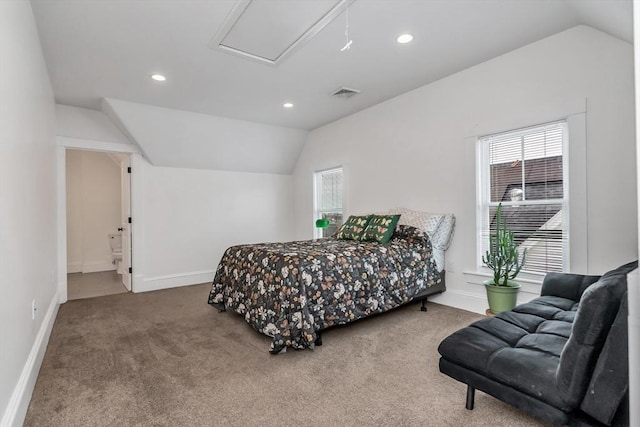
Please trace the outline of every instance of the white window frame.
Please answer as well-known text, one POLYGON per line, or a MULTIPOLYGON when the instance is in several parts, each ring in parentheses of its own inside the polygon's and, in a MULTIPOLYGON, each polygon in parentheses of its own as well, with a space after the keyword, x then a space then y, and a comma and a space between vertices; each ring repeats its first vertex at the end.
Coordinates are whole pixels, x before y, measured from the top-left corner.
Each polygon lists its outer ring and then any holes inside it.
MULTIPOLYGON (((512 133, 526 133, 532 130, 552 126, 563 124, 563 144, 562 148, 563 164, 563 199, 549 199, 537 201, 503 201, 501 205, 506 206, 558 203, 562 203, 563 225, 563 260, 562 271, 569 271, 570 255, 570 245, 569 232, 570 228, 569 195, 569 131, 570 127, 568 119, 563 119, 531 126, 476 137, 476 156, 477 162, 476 166, 477 176, 477 208, 476 259, 478 271, 489 275, 490 271, 482 262, 482 257, 485 253, 486 247, 484 240, 483 231, 489 229, 489 207, 497 207, 500 202, 490 202, 490 169, 489 148, 490 138, 512 133)), ((538 282, 544 277, 545 273, 522 270, 518 277, 527 280, 538 282)))
POLYGON ((315 222, 322 217, 322 213, 333 213, 338 211, 332 210, 325 210, 320 209, 320 197, 322 193, 320 188, 322 180, 322 176, 338 172, 342 173, 343 180, 342 199, 342 208, 340 211, 344 221, 345 211, 345 199, 344 201, 345 190, 344 185, 345 181, 344 170, 343 166, 337 166, 332 168, 315 171, 313 175, 314 203, 313 210, 313 234, 314 238, 322 238, 322 229, 315 227, 315 222))

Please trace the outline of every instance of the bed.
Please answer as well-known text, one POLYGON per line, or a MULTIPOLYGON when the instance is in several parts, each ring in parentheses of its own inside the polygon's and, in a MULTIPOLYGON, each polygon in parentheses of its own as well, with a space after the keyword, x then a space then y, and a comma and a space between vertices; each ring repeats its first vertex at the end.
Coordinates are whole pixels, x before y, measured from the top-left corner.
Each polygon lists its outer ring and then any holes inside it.
POLYGON ((220 310, 231 310, 243 316, 255 330, 272 338, 269 352, 276 354, 289 348, 305 349, 320 345, 322 331, 398 307, 412 301, 422 300, 422 309, 426 310, 424 303, 427 297, 445 291, 443 254, 450 240, 454 222, 451 214, 444 243, 439 245, 431 244, 438 231, 409 220, 410 214, 402 214, 408 219, 395 226, 387 243, 344 239, 333 237, 313 240, 282 243, 268 243, 232 246, 226 250, 218 266, 207 302, 220 310))

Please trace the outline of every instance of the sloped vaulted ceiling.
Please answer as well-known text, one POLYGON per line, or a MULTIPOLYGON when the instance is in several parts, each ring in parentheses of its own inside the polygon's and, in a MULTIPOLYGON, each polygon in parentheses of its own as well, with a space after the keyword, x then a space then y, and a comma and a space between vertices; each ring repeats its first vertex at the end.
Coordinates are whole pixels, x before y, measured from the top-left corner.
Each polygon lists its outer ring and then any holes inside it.
POLYGON ((282 62, 269 65, 233 55, 209 46, 234 9, 250 0, 134 1, 66 0, 31 0, 57 103, 99 110, 103 99, 108 98, 106 111, 136 141, 155 165, 289 173, 304 141, 305 130, 311 130, 411 90, 578 25, 587 25, 631 43, 632 35, 632 0, 356 0, 352 2, 333 0, 304 1, 280 0, 251 0, 247 10, 260 3, 263 11, 270 4, 279 4, 277 20, 262 12, 248 27, 250 34, 234 34, 225 40, 241 48, 247 35, 265 34, 249 44, 260 48, 272 34, 273 22, 296 23, 307 13, 298 6, 349 5, 350 50, 340 51, 345 44, 346 15, 343 10, 282 62), (361 91, 352 98, 331 97, 331 93, 343 86, 361 91), (413 42, 404 46, 396 42, 396 36, 405 32, 413 33, 413 42), (166 74, 167 80, 160 84, 149 78, 152 73, 166 74), (284 102, 293 102, 295 108, 283 109, 284 102))
POLYGON ((257 123, 146 105, 112 99, 105 99, 103 105, 105 111, 117 125, 127 133, 142 150, 150 162, 157 166, 163 166, 285 174, 291 174, 307 136, 307 131, 257 123))

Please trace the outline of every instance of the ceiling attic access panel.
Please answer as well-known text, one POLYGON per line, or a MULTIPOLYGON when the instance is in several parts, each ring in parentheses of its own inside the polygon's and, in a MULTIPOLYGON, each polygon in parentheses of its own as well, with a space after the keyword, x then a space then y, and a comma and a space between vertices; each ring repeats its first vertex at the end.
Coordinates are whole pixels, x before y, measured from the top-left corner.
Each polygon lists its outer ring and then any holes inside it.
POLYGON ((277 65, 317 34, 355 0, 238 0, 220 28, 209 44, 211 48, 252 60, 272 65, 277 65))

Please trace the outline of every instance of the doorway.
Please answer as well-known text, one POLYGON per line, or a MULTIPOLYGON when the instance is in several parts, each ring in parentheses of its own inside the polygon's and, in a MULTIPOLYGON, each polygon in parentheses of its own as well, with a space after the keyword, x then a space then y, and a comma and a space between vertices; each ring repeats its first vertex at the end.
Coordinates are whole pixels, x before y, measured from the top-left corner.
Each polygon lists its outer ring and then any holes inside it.
POLYGON ((131 203, 130 155, 126 153, 94 151, 77 149, 65 149, 66 231, 66 247, 67 299, 72 300, 122 293, 131 291, 131 231, 130 227, 131 203))

